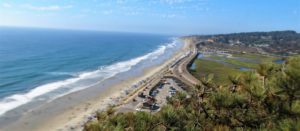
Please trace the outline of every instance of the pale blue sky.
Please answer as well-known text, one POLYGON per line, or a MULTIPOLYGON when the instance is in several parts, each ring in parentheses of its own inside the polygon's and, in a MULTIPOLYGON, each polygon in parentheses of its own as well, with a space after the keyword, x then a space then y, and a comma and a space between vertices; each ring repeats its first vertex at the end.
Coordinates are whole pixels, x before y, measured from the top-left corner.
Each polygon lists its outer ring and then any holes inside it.
POLYGON ((183 34, 204 34, 219 33, 253 31, 288 30, 295 30, 300 32, 300 0, 0 0, 0 26, 16 26, 35 27, 94 30, 107 31, 143 32, 152 33, 183 34))

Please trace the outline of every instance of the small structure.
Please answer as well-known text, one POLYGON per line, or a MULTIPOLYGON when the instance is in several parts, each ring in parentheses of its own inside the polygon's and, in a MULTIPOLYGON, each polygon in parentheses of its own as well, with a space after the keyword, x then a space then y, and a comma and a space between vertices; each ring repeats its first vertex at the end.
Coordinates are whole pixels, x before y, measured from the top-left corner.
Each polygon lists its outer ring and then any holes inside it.
POLYGON ((146 102, 143 103, 143 108, 150 109, 154 108, 153 107, 153 106, 158 105, 156 103, 156 99, 154 97, 150 97, 150 96, 146 98, 146 102))

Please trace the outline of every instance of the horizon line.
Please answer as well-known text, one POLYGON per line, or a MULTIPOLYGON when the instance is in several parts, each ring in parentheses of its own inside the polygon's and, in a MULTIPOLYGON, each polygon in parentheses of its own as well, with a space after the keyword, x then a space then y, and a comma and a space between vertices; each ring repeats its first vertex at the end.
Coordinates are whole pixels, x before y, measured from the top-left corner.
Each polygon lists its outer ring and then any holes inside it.
POLYGON ((296 32, 298 34, 300 33, 296 30, 291 29, 275 30, 277 29, 271 30, 265 30, 247 31, 227 32, 225 33, 206 33, 208 34, 202 33, 193 33, 178 35, 180 33, 176 34, 166 33, 148 32, 144 32, 128 31, 107 30, 87 29, 82 29, 68 28, 50 27, 46 27, 30 26, 26 26, 8 25, 0 25, 0 28, 15 28, 32 29, 50 30, 73 31, 80 31, 95 32, 99 32, 116 33, 124 33, 141 34, 158 35, 169 35, 174 36, 174 35, 178 37, 190 36, 197 35, 222 35, 229 34, 246 33, 263 32, 273 32, 292 31, 296 32))

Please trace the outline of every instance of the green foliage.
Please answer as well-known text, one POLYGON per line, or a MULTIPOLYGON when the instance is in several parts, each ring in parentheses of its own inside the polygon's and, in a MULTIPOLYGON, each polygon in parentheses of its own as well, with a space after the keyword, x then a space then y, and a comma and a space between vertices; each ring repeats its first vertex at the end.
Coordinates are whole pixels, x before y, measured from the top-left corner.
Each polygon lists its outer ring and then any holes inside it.
POLYGON ((214 75, 214 80, 213 80, 215 84, 230 84, 230 80, 228 80, 228 76, 234 76, 240 74, 241 71, 237 69, 235 69, 228 65, 225 65, 221 63, 209 60, 200 59, 196 59, 195 62, 196 66, 195 71, 192 72, 192 74, 196 77, 200 79, 210 74, 217 74, 219 75, 214 75))
POLYGON ((233 59, 227 59, 229 58, 225 59, 224 58, 224 62, 232 64, 236 66, 244 67, 251 68, 256 68, 258 64, 257 63, 247 62, 242 61, 233 59))
POLYGON ((101 129, 100 124, 96 121, 93 121, 86 123, 84 129, 88 131, 100 131, 101 129))
POLYGON ((97 115, 97 120, 86 123, 84 129, 86 131, 109 131, 113 130, 118 131, 162 131, 166 130, 183 131, 206 130, 226 131, 227 130, 296 130, 300 130, 300 63, 300 57, 289 58, 283 65, 266 64, 260 65, 256 71, 245 73, 230 77, 231 84, 223 86, 218 86, 213 81, 213 75, 209 75, 201 80, 203 82, 197 86, 191 88, 187 98, 187 93, 178 93, 173 97, 168 99, 168 104, 162 108, 159 112, 152 114, 145 112, 139 112, 121 113, 115 114, 113 109, 110 109, 106 112, 99 112, 97 115))

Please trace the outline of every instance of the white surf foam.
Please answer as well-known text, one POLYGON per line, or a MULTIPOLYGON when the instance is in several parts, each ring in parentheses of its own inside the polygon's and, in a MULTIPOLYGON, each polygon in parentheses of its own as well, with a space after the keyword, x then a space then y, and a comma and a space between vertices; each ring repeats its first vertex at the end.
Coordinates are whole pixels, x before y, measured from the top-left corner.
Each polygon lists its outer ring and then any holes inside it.
POLYGON ((47 72, 46 74, 57 76, 62 75, 68 76, 72 76, 75 77, 79 75, 79 73, 65 72, 47 72))
POLYGON ((0 101, 0 116, 13 109, 30 102, 34 99, 54 91, 56 90, 63 89, 67 90, 66 92, 58 94, 55 95, 51 94, 52 98, 51 100, 65 95, 73 92, 87 88, 100 82, 101 82, 106 79, 114 76, 119 73, 127 71, 129 71, 131 68, 139 63, 148 59, 157 59, 160 55, 164 54, 165 50, 168 48, 173 48, 179 40, 173 40, 173 42, 165 45, 160 46, 159 48, 154 51, 142 56, 126 61, 116 63, 109 66, 100 67, 98 70, 93 71, 89 72, 85 72, 78 75, 74 75, 69 73, 61 72, 55 72, 52 74, 61 75, 70 75, 77 76, 72 78, 60 81, 50 83, 40 86, 37 87, 33 89, 27 93, 21 94, 17 94, 9 96, 5 98, 0 101), (82 82, 88 80, 90 79, 97 79, 97 82, 89 83, 82 82))

